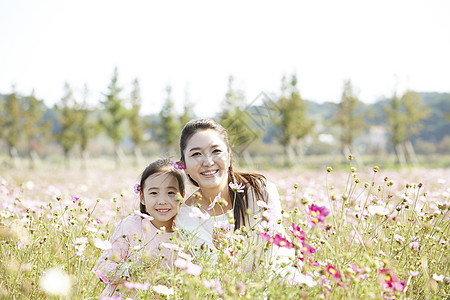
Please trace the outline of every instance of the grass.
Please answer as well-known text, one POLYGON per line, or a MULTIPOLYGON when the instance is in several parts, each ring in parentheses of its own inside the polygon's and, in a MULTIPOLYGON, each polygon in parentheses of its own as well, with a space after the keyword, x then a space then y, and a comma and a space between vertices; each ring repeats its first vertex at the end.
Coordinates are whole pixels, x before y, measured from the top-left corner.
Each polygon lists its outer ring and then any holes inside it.
MULTIPOLYGON (((264 170, 264 174, 277 185, 284 210, 283 224, 289 237, 286 245, 293 245, 291 258, 278 269, 258 263, 252 271, 240 260, 241 256, 255 249, 248 237, 252 231, 251 227, 234 232, 229 239, 222 240, 216 265, 202 258, 193 262, 201 267, 201 274, 195 275, 174 265, 167 269, 158 268, 157 260, 149 259, 132 269, 128 281, 148 285, 122 288, 122 297, 154 299, 215 299, 219 298, 270 299, 326 298, 331 299, 441 299, 449 296, 449 215, 450 194, 448 182, 450 169, 434 169, 382 170, 349 165, 346 169, 264 170), (300 236, 289 232, 292 224, 299 226, 300 236), (314 221, 318 213, 328 216, 314 221), (276 274, 273 269, 284 272, 276 274)), ((68 171, 52 167, 31 171, 24 168, 0 171, 0 254, 2 258, 0 268, 0 296, 5 299, 66 299, 97 299, 106 285, 92 272, 102 250, 96 246, 96 241, 108 239, 119 220, 132 213, 138 206, 137 196, 132 191, 140 172, 131 169, 95 168, 68 171), (79 241, 84 236, 86 243, 79 241)), ((174 241, 187 249, 188 241, 174 241)))

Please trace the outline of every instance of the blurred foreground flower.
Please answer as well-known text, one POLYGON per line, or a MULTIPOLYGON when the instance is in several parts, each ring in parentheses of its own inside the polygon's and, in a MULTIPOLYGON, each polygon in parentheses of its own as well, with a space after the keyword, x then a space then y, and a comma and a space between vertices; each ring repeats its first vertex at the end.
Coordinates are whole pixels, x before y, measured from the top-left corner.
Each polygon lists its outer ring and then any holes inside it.
POLYGON ((437 275, 435 272, 432 277, 435 281, 443 281, 444 277, 444 275, 437 275))
POLYGON ((153 291, 158 292, 156 293, 162 294, 167 296, 172 295, 174 295, 174 290, 173 288, 169 288, 163 285, 155 285, 157 286, 153 286, 153 291))
POLYGON ((70 276, 66 273, 59 267, 54 267, 44 271, 39 279, 39 283, 41 287, 48 295, 57 296, 69 296, 71 291, 71 281, 70 276))
POLYGON ((181 269, 185 270, 186 273, 197 276, 201 274, 202 268, 202 267, 198 265, 191 262, 191 261, 180 258, 178 258, 174 263, 175 266, 181 269))
POLYGON ((150 284, 148 283, 136 283, 125 281, 124 284, 124 286, 128 289, 148 290, 150 286, 150 284))
POLYGON ((381 268, 380 273, 378 280, 383 289, 387 291, 393 291, 397 290, 402 292, 405 286, 405 281, 400 281, 398 277, 392 270, 388 269, 382 269, 381 268))
POLYGON ((311 215, 310 223, 312 226, 316 226, 318 222, 324 222, 325 217, 328 216, 329 212, 328 211, 325 207, 320 207, 314 204, 313 204, 309 207, 310 217, 311 215))

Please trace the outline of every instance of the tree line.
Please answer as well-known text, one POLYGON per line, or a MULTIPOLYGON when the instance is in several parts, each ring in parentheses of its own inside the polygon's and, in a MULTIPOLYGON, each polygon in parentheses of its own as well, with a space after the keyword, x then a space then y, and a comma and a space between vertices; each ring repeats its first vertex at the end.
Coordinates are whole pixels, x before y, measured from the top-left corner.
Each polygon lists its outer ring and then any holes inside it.
MULTIPOLYGON (((161 153, 173 152, 177 148, 179 133, 186 122, 196 117, 192 109, 195 104, 186 100, 181 115, 175 111, 171 85, 165 88, 165 98, 161 110, 150 117, 141 115, 142 100, 139 80, 135 79, 131 85, 131 93, 124 95, 123 88, 119 83, 119 71, 115 68, 106 91, 95 108, 87 104, 87 96, 89 92, 86 86, 81 94, 76 97, 69 83, 65 83, 63 97, 51 108, 47 108, 43 100, 37 98, 33 93, 29 96, 21 96, 13 89, 0 104, 0 138, 12 164, 19 154, 17 149, 20 142, 24 145, 22 153, 30 158, 31 165, 40 148, 50 143, 59 145, 67 163, 76 150, 83 157, 87 156, 89 141, 101 134, 106 135, 112 143, 117 165, 119 165, 122 151, 121 145, 126 137, 131 141, 135 160, 141 156, 141 146, 151 141, 158 143, 161 153)), ((251 141, 267 139, 282 146, 285 164, 289 165, 300 162, 303 158, 306 140, 317 135, 321 127, 333 129, 329 131, 338 142, 342 154, 353 153, 356 139, 369 129, 372 112, 362 109, 365 105, 359 100, 350 80, 344 82, 340 100, 334 107, 327 120, 319 120, 308 113, 309 102, 301 97, 298 86, 298 80, 295 74, 282 77, 280 91, 265 97, 258 104, 248 104, 242 90, 237 89, 233 77, 229 76, 227 88, 221 107, 221 111, 212 116, 228 129, 233 148, 245 157, 248 153, 245 148, 251 141)), ((399 163, 414 162, 415 156, 411 140, 423 130, 423 123, 430 115, 430 110, 423 104, 419 93, 409 90, 401 95, 394 94, 377 113, 383 115, 390 143, 399 163)))

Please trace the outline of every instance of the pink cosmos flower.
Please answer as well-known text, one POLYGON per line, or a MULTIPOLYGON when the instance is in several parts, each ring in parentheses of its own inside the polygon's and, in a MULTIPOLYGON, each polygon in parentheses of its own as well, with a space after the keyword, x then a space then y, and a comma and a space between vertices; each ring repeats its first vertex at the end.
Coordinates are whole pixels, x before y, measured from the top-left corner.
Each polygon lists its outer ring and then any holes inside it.
POLYGON ((293 248, 293 247, 289 240, 288 240, 284 238, 279 234, 276 234, 273 238, 273 244, 277 245, 279 247, 289 248, 293 248))
POLYGON ((209 281, 205 280, 203 282, 204 286, 208 289, 214 289, 219 295, 223 294, 223 290, 222 289, 220 280, 216 279, 216 280, 213 279, 209 281))
POLYGON ((99 278, 99 279, 105 283, 110 285, 111 284, 105 275, 102 274, 100 270, 96 269, 93 270, 93 271, 99 278))
POLYGON ((136 194, 139 194, 142 189, 141 185, 139 184, 135 184, 134 189, 133 189, 136 194))
POLYGON ((229 186, 234 192, 238 192, 240 193, 244 192, 244 187, 246 187, 242 184, 229 182, 229 186))
POLYGON ((177 258, 177 259, 174 263, 175 266, 179 268, 184 270, 187 273, 196 276, 200 275, 202 270, 202 267, 198 265, 186 260, 181 258, 177 258))
POLYGON ((204 220, 208 220, 210 217, 211 216, 207 213, 203 214, 199 208, 197 207, 191 207, 191 212, 189 214, 190 217, 193 218, 199 218, 204 220))
POLYGON ((208 210, 210 210, 214 207, 218 200, 219 201, 221 198, 221 192, 219 192, 219 194, 214 198, 213 202, 209 205, 208 210))
POLYGON ((149 221, 151 221, 155 219, 151 216, 147 214, 144 214, 137 210, 134 210, 134 214, 140 216, 140 217, 149 221))
POLYGON ((339 271, 334 267, 329 264, 328 264, 326 268, 326 270, 336 281, 340 281, 341 275, 339 271))
POLYGON ((310 245, 303 241, 301 241, 301 245, 300 249, 301 253, 309 256, 310 255, 314 254, 316 251, 316 249, 310 246, 310 245))
POLYGON ((148 283, 136 283, 125 281, 124 284, 124 286, 128 289, 148 290, 150 286, 150 284, 148 283))
POLYGON ((362 269, 357 266, 353 264, 352 263, 351 267, 353 270, 354 271, 357 273, 361 273, 362 274, 364 273, 364 269, 362 269))
POLYGON ((264 240, 270 243, 273 243, 274 239, 272 236, 264 232, 260 232, 262 233, 259 233, 259 237, 264 240))
POLYGON ((261 207, 267 210, 271 210, 272 208, 272 206, 267 204, 265 201, 259 200, 256 202, 257 206, 261 207))
POLYGON ((381 269, 379 275, 378 280, 383 289, 387 291, 393 291, 397 290, 402 292, 405 286, 405 281, 400 281, 396 274, 391 270, 389 269, 381 269))
POLYGON ((411 249, 418 249, 419 245, 420 244, 416 241, 412 242, 410 244, 411 249))
POLYGON ((318 222, 324 222, 325 217, 328 216, 329 212, 325 207, 320 207, 314 204, 313 204, 309 207, 310 217, 311 215, 310 223, 312 226, 316 226, 318 222))
POLYGON ((75 196, 73 196, 70 198, 73 202, 74 203, 81 201, 80 200, 80 198, 75 196))
POLYGON ((289 227, 289 230, 294 236, 302 241, 305 241, 305 232, 301 230, 301 228, 300 226, 295 224, 296 223, 292 223, 291 227, 289 227))
POLYGON ((182 170, 186 169, 186 166, 180 161, 175 161, 177 162, 172 162, 172 166, 173 165, 175 169, 182 170))
POLYGON ((420 271, 409 271, 410 276, 414 277, 420 274, 420 271))

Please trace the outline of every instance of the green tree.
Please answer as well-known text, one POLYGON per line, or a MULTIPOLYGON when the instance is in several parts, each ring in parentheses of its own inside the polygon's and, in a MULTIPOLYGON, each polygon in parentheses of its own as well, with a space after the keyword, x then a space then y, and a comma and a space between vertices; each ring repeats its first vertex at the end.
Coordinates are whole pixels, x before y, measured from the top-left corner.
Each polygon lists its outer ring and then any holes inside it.
POLYGON ((282 79, 281 95, 277 104, 277 108, 279 111, 279 117, 274 122, 278 130, 278 139, 284 150, 285 156, 285 165, 292 165, 295 156, 301 160, 302 151, 301 149, 303 140, 312 130, 314 125, 313 121, 308 119, 306 111, 307 111, 307 104, 301 97, 297 85, 298 81, 294 73, 289 81, 284 75, 282 79))
POLYGON ((183 112, 181 116, 180 117, 180 122, 181 126, 184 126, 186 123, 195 118, 195 115, 193 111, 194 103, 190 101, 189 93, 187 88, 186 87, 185 94, 185 99, 183 108, 183 112))
POLYGON ((144 125, 141 118, 140 113, 142 102, 140 91, 140 87, 139 80, 136 78, 133 82, 133 89, 130 96, 130 101, 131 107, 129 113, 129 117, 128 122, 130 131, 131 139, 133 142, 133 151, 135 159, 135 165, 137 166, 139 162, 139 157, 141 157, 141 153, 140 148, 144 140, 144 125))
POLYGON ((87 99, 88 98, 89 90, 85 83, 83 93, 83 100, 77 109, 77 113, 79 116, 78 121, 79 119, 78 129, 77 129, 80 148, 82 159, 82 168, 85 169, 88 152, 87 154, 87 149, 89 141, 92 137, 98 134, 100 125, 96 123, 91 120, 91 116, 93 112, 89 107, 87 99))
POLYGON ((245 105, 246 105, 244 93, 240 90, 234 87, 234 80, 233 76, 229 76, 228 81, 227 89, 223 103, 223 109, 219 114, 220 124, 226 128, 229 134, 231 146, 236 153, 244 155, 248 161, 249 157, 246 154, 245 149, 252 141, 259 137, 258 133, 249 126, 249 115, 244 110, 245 105))
POLYGON ((429 116, 430 112, 422 103, 420 95, 418 93, 407 90, 400 99, 395 93, 389 105, 385 106, 386 119, 390 129, 391 135, 390 140, 396 154, 397 162, 403 165, 407 163, 416 162, 414 151, 411 142, 411 137, 419 133, 422 128, 422 120, 429 116))
POLYGON ((25 113, 23 133, 27 144, 27 152, 30 159, 30 168, 34 169, 36 161, 39 157, 38 155, 39 151, 46 143, 50 136, 51 123, 43 118, 46 110, 46 107, 43 100, 36 98, 33 91, 30 96, 24 98, 24 109, 25 113))
POLYGON ((59 129, 55 135, 55 139, 61 144, 66 164, 68 167, 70 164, 70 153, 77 144, 78 140, 78 133, 77 131, 79 123, 79 114, 77 114, 76 108, 77 104, 75 98, 74 100, 73 92, 68 82, 65 82, 64 87, 64 95, 61 99, 59 103, 55 104, 54 107, 57 115, 57 119, 59 123, 59 129))
POLYGON ((24 116, 21 102, 15 90, 15 88, 13 85, 12 91, 7 97, 0 110, 0 130, 1 136, 6 142, 10 159, 10 163, 14 166, 16 153, 17 152, 16 148, 22 134, 24 125, 24 116))
POLYGON ((163 150, 169 154, 173 150, 175 146, 178 141, 179 136, 180 128, 176 113, 174 109, 174 104, 172 98, 172 89, 169 84, 166 88, 166 98, 163 105, 159 115, 160 122, 158 138, 161 143, 163 150))
POLYGON ((366 129, 366 124, 362 113, 358 112, 358 108, 362 106, 361 102, 355 94, 355 93, 350 80, 345 80, 344 86, 340 102, 333 120, 340 128, 340 134, 341 150, 343 154, 349 154, 353 152, 353 145, 356 137, 357 137, 366 129))
POLYGON ((120 143, 123 139, 125 134, 124 127, 124 122, 127 118, 127 110, 124 105, 124 101, 120 95, 122 88, 118 84, 118 71, 117 66, 114 70, 112 78, 109 86, 108 91, 105 95, 106 99, 102 102, 104 110, 104 114, 100 120, 100 124, 105 131, 108 136, 110 137, 114 144, 114 151, 116 155, 116 166, 120 166, 120 153, 121 155, 120 143))

